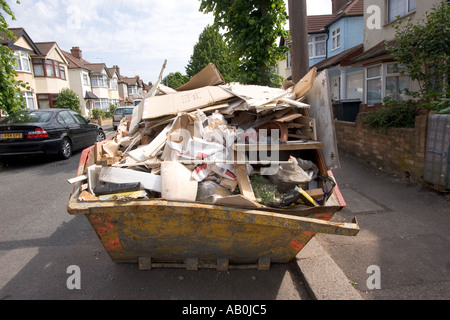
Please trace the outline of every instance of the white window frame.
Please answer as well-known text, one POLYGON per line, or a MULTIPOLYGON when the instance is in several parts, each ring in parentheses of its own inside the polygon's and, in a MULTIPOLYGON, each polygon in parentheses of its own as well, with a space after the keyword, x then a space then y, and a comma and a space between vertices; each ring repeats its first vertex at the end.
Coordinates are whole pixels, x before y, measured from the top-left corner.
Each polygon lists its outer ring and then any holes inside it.
POLYGON ((128 95, 131 95, 138 94, 138 90, 137 85, 131 85, 129 86, 128 87, 128 95))
POLYGON ((100 98, 102 99, 95 100, 94 103, 94 108, 96 109, 100 109, 104 111, 109 111, 109 99, 108 99, 100 98))
POLYGON ((89 75, 86 73, 82 72, 82 79, 83 85, 88 86, 89 86, 89 75))
POLYGON ((14 64, 14 66, 13 66, 16 71, 22 72, 26 72, 31 73, 31 69, 32 67, 31 63, 31 59, 28 53, 23 51, 19 51, 21 50, 14 52, 15 61, 17 61, 18 65, 14 64), (24 68, 24 61, 27 61, 28 69, 24 68))
POLYGON ((27 109, 31 110, 35 110, 36 109, 36 105, 33 92, 31 91, 23 91, 23 97, 25 101, 27 108, 27 109))
MULTIPOLYGON (((369 66, 365 68, 365 96, 364 94, 365 103, 369 105, 368 100, 368 81, 373 80, 379 79, 381 83, 381 101, 378 103, 382 103, 384 98, 386 97, 386 90, 387 78, 392 77, 398 77, 403 76, 399 73, 388 73, 388 65, 395 64, 394 62, 389 62, 387 63, 386 63, 374 65, 369 66), (369 79, 368 73, 368 69, 372 68, 376 68, 374 67, 380 67, 380 75, 375 77, 370 77, 369 79)), ((409 77, 409 82, 408 87, 411 88, 411 80, 409 77)), ((374 104, 369 104, 372 105, 374 104)))
POLYGON ((397 20, 397 16, 403 17, 415 11, 416 9, 417 3, 416 5, 417 0, 386 0, 387 18, 387 23, 390 23, 397 20), (391 10, 391 5, 393 1, 398 2, 398 4, 402 7, 400 8, 401 12, 399 12, 393 16, 392 17, 391 10))
POLYGON ((108 88, 107 82, 107 80, 106 76, 102 75, 94 75, 91 77, 91 81, 92 87, 108 88))
POLYGON ((326 44, 327 38, 325 34, 321 35, 312 35, 308 37, 308 41, 309 57, 310 59, 315 58, 321 58, 326 57, 326 44), (324 43, 325 45, 324 55, 316 55, 316 48, 319 43, 324 43), (316 39, 321 37, 325 38, 322 40, 318 40, 316 39), (313 54, 310 53, 312 52, 313 54))
POLYGON ((109 84, 109 89, 117 90, 118 88, 118 79, 113 77, 113 78, 110 79, 109 84))
POLYGON ((332 50, 335 50, 340 48, 341 46, 341 29, 339 26, 332 31, 332 50))
POLYGON ((368 97, 369 90, 368 89, 368 82, 371 81, 379 79, 381 84, 381 91, 380 96, 381 98, 380 103, 382 102, 383 96, 383 88, 384 84, 383 79, 383 65, 381 64, 377 64, 379 65, 374 65, 366 67, 365 70, 365 103, 369 105, 373 105, 374 104, 369 104, 368 97), (370 68, 374 68, 376 67, 380 67, 380 74, 379 76, 369 77, 368 72, 370 68))

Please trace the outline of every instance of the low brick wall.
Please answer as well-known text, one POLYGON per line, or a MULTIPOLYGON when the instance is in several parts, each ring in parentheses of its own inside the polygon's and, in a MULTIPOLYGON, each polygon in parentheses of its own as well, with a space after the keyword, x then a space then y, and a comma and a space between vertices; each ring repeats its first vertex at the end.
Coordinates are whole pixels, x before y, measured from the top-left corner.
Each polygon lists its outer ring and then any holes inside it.
POLYGON ((335 125, 338 147, 342 150, 363 160, 372 165, 397 175, 421 181, 424 173, 427 129, 427 116, 423 115, 416 117, 415 128, 401 128, 390 129, 385 132, 377 130, 371 129, 364 124, 364 118, 368 113, 360 111, 355 122, 335 121, 335 125))

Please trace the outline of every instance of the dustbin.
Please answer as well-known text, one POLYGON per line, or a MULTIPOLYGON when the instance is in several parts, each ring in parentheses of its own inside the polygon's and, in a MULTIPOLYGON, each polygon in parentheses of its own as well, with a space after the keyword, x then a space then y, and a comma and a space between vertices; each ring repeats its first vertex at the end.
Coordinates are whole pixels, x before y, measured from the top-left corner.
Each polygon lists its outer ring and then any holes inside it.
POLYGON ((359 107, 362 102, 358 99, 346 99, 344 100, 340 100, 334 103, 333 102, 333 106, 334 116, 336 120, 355 122, 357 116, 359 112, 359 107))

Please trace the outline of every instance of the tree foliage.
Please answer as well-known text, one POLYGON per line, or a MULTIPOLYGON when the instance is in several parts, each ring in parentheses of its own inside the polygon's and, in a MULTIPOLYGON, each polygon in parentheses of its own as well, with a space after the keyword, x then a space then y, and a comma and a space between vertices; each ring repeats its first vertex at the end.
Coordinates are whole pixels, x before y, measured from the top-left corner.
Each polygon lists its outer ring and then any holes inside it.
MULTIPOLYGON (((407 92, 411 96, 422 99, 426 102, 438 100, 450 94, 449 78, 450 76, 450 6, 446 1, 442 1, 439 5, 433 8, 431 12, 427 12, 426 17, 418 23, 412 23, 411 18, 405 25, 400 19, 395 26, 396 31, 395 40, 395 44, 387 47, 388 51, 393 55, 395 60, 407 68, 407 74, 414 80, 418 81, 420 88, 419 92, 407 92)), ((400 70, 401 73, 406 73, 400 70)))
POLYGON ((184 75, 179 72, 172 72, 167 75, 162 81, 163 84, 174 89, 176 89, 189 81, 189 77, 186 75, 184 75))
POLYGON ((274 86, 280 84, 280 77, 276 74, 275 69, 277 61, 282 59, 287 49, 286 47, 278 47, 276 41, 281 36, 286 36, 286 32, 284 26, 287 20, 287 15, 286 6, 284 0, 201 0, 200 11, 207 13, 213 12, 214 18, 214 24, 218 27, 224 30, 224 37, 231 50, 232 60, 236 68, 239 82, 250 84, 256 84, 274 86))
POLYGON ((55 103, 55 107, 60 108, 73 110, 79 113, 81 113, 80 106, 80 102, 79 98, 75 92, 70 89, 66 88, 67 89, 62 89, 59 93, 55 103))
MULTIPOLYGON (((0 110, 4 111, 9 114, 26 108, 25 100, 23 98, 20 87, 30 89, 23 81, 16 80, 17 73, 14 68, 16 61, 14 57, 14 52, 6 46, 0 44, 0 110)), ((4 14, 8 15, 15 21, 15 17, 6 0, 0 0, 0 40, 6 40, 15 39, 12 33, 8 28, 4 14)))
POLYGON ((217 27, 208 25, 201 33, 197 42, 194 47, 193 53, 186 68, 186 74, 190 77, 194 76, 210 63, 213 63, 221 73, 226 82, 233 82, 232 67, 229 48, 224 40, 217 27))

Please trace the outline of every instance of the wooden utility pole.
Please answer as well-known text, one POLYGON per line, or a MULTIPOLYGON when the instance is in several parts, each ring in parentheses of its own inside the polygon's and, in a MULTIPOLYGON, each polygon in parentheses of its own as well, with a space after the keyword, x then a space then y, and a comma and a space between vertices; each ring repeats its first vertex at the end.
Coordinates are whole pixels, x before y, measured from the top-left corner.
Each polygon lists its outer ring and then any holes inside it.
POLYGON ((306 0, 289 0, 288 3, 291 47, 292 67, 292 81, 296 83, 301 80, 301 78, 309 72, 309 57, 308 42, 307 19, 306 0))

